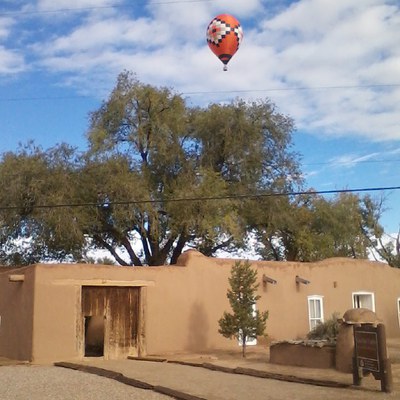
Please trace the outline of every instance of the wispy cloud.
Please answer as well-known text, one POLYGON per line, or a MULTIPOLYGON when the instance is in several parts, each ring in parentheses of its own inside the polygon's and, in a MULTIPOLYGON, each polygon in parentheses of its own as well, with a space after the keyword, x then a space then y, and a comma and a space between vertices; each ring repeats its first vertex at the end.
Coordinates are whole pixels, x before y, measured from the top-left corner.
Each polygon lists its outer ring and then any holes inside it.
MULTIPOLYGON (((295 118, 297 127, 322 137, 358 136, 371 141, 380 142, 400 139, 400 81, 399 77, 400 63, 400 6, 398 2, 387 0, 340 0, 329 2, 325 0, 301 0, 294 2, 277 2, 274 8, 260 0, 233 2, 229 0, 218 0, 211 2, 144 2, 135 4, 122 0, 39 0, 34 9, 40 13, 41 24, 34 23, 34 16, 16 18, 18 23, 9 19, 0 20, 0 75, 24 70, 26 58, 30 60, 30 73, 44 69, 48 75, 58 76, 59 83, 76 84, 76 91, 91 91, 96 95, 106 82, 111 88, 117 74, 126 68, 138 73, 139 79, 153 84, 170 86, 181 92, 219 92, 225 90, 238 91, 243 98, 271 97, 281 111, 295 118), (208 49, 204 37, 207 24, 213 16, 228 10, 243 22, 245 37, 241 49, 231 62, 230 71, 222 74, 220 63, 208 49), (82 9, 79 13, 72 12, 58 15, 64 22, 55 24, 55 15, 45 12, 64 9, 82 9), (15 35, 21 29, 29 39, 10 40, 10 34, 15 35), (103 7, 117 6, 109 9, 103 7)), ((234 97, 235 93, 224 94, 209 94, 190 97, 192 102, 222 101, 234 97)))
POLYGON ((25 70, 25 65, 23 56, 16 51, 4 48, 3 46, 0 46, 0 74, 4 75, 8 75, 15 74, 24 70, 25 70))
POLYGON ((387 151, 387 153, 385 154, 392 155, 399 155, 400 153, 400 147, 398 147, 387 151))
POLYGON ((54 10, 67 9, 78 9, 95 7, 98 8, 108 6, 120 5, 124 1, 120 0, 55 0, 57 1, 51 0, 38 0, 37 5, 37 10, 42 11, 54 10))
POLYGON ((318 90, 305 91, 294 96, 305 104, 310 112, 300 119, 300 126, 321 134, 337 136, 351 134, 363 136, 376 141, 400 138, 398 127, 400 87, 376 87, 377 84, 400 84, 398 73, 400 62, 400 42, 396 40, 400 27, 400 16, 399 7, 378 0, 325 2, 318 0, 304 0, 296 3, 285 11, 273 18, 264 22, 263 38, 267 41, 269 36, 280 45, 275 46, 269 41, 276 51, 275 57, 279 62, 281 79, 293 87, 322 88, 318 90), (327 87, 337 87, 337 89, 324 89, 327 87))
POLYGON ((9 45, 9 39, 12 34, 12 30, 15 22, 12 18, 8 17, 0 17, 0 76, 15 74, 25 70, 26 66, 23 52, 19 49, 15 47, 9 45))
POLYGON ((354 154, 344 154, 338 157, 333 158, 329 161, 329 165, 332 167, 339 168, 348 168, 357 166, 357 164, 364 163, 378 158, 382 154, 378 153, 372 153, 361 156, 354 154))

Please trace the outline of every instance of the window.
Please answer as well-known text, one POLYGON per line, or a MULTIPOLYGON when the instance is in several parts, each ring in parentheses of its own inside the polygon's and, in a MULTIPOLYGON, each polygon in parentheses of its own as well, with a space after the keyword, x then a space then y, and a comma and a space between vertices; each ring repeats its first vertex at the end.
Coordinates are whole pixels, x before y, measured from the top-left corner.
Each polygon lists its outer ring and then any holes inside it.
POLYGON ((356 292, 352 294, 353 300, 353 308, 365 308, 371 310, 375 312, 375 304, 374 293, 370 292, 356 292))
POLYGON ((323 307, 323 296, 319 296, 316 295, 312 296, 308 296, 308 302, 309 322, 310 330, 311 330, 316 326, 319 324, 324 322, 323 307))

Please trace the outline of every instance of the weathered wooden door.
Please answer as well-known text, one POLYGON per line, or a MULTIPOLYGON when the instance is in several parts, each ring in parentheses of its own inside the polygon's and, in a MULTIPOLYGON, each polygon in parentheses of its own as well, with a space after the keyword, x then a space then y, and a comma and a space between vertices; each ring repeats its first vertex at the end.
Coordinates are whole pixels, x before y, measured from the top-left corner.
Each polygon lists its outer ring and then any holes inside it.
POLYGON ((112 359, 124 358, 129 355, 138 355, 138 349, 140 318, 140 287, 95 287, 87 286, 82 288, 82 315, 85 325, 84 340, 97 340, 97 347, 101 341, 101 334, 103 334, 104 347, 103 352, 105 358, 112 359), (102 327, 98 322, 103 318, 104 324, 102 327), (94 326, 90 326, 92 320, 94 326), (94 325, 97 320, 97 326, 94 325))

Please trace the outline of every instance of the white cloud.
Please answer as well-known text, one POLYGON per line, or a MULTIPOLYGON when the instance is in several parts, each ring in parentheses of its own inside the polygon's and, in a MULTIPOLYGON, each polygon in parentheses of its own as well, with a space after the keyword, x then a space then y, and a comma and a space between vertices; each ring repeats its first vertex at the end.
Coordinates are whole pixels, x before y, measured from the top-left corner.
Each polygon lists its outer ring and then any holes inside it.
MULTIPOLYGON (((260 0, 234 2, 226 0, 164 4, 164 2, 144 3, 141 15, 123 0, 39 0, 36 9, 45 11, 76 8, 87 9, 74 19, 75 13, 68 14, 68 23, 61 24, 59 30, 46 13, 49 34, 30 47, 35 59, 32 65, 46 68, 48 72, 55 75, 61 72, 69 85, 79 82, 78 90, 93 88, 93 93, 108 79, 111 87, 117 74, 125 69, 131 69, 145 82, 173 87, 180 92, 238 91, 237 95, 247 98, 270 97, 277 105, 280 111, 293 117, 298 128, 318 135, 331 136, 355 135, 373 141, 400 140, 399 118, 400 109, 400 82, 398 77, 400 68, 400 42, 397 35, 400 30, 400 5, 388 0, 299 0, 284 8, 285 2, 277 2, 273 7, 260 0), (214 15, 228 11, 244 22, 245 35, 243 44, 230 63, 228 73, 222 73, 222 64, 209 50, 205 41, 205 28, 214 15), (124 5, 105 11, 102 7, 124 5), (271 15, 271 9, 280 9, 278 13, 271 15)), ((24 53, 17 53, 10 47, 3 46, 4 60, 0 58, 0 72, 9 70, 22 61, 24 53)), ((192 102, 224 101, 236 97, 235 93, 217 94, 191 96, 192 102)), ((9 27, 0 20, 0 39, 9 34, 9 27)))
POLYGON ((11 29, 15 22, 12 18, 6 17, 1 18, 0 16, 0 40, 3 40, 7 38, 10 34, 11 29))
POLYGON ((7 47, 5 44, 7 40, 10 36, 12 32, 12 28, 15 23, 13 19, 9 17, 0 18, 0 75, 7 75, 19 73, 25 69, 24 58, 23 54, 22 54, 15 49, 7 47))
POLYGON ((0 45, 0 75, 5 74, 3 75, 15 74, 20 72, 25 69, 24 60, 23 56, 16 52, 11 50, 9 50, 0 45))
POLYGON ((389 151, 387 151, 387 154, 392 155, 396 155, 400 154, 400 147, 397 148, 393 149, 392 149, 389 151))
POLYGON ((363 136, 376 141, 400 139, 399 128, 400 94, 399 87, 373 87, 378 84, 398 84, 398 66, 400 62, 400 43, 397 39, 400 28, 400 16, 399 7, 391 6, 380 0, 350 1, 346 0, 327 3, 323 0, 305 0, 296 3, 276 17, 264 22, 265 30, 262 37, 275 51, 275 57, 279 63, 280 78, 290 87, 323 87, 319 90, 296 93, 293 97, 300 98, 309 110, 297 120, 300 128, 335 136, 351 134, 363 136), (337 85, 338 89, 321 89, 337 85), (345 86, 361 86, 346 90, 345 86))
MULTIPOLYGON (((207 9, 213 10, 213 14, 219 14, 228 13, 233 15, 240 19, 240 17, 253 17, 260 14, 260 10, 264 10, 265 6, 265 2, 261 0, 231 1, 233 0, 218 0, 211 2, 207 5, 207 9)), ((214 15, 211 16, 214 17, 214 15)))
POLYGON ((46 43, 42 49, 43 55, 72 55, 84 52, 91 52, 98 53, 107 48, 113 48, 118 49, 121 53, 130 47, 132 50, 139 46, 144 50, 156 46, 164 45, 168 42, 169 36, 161 26, 153 21, 143 18, 134 21, 123 18, 117 19, 108 19, 91 21, 84 26, 79 27, 68 35, 60 37, 46 43))
POLYGON ((361 156, 357 154, 344 154, 338 157, 336 157, 331 160, 330 161, 330 165, 333 167, 353 167, 360 163, 366 162, 375 159, 379 159, 379 156, 382 156, 382 154, 375 152, 374 153, 366 154, 361 156))
POLYGON ((37 4, 37 9, 44 11, 52 10, 71 9, 87 8, 92 7, 97 7, 112 6, 121 3, 121 1, 115 0, 39 0, 37 4))

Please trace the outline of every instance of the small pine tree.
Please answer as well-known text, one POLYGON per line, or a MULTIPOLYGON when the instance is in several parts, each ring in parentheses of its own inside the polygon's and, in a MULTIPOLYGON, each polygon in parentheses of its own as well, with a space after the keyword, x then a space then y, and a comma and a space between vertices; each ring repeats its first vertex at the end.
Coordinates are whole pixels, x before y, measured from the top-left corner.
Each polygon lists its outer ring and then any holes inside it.
POLYGON ((227 294, 233 313, 224 312, 223 317, 219 320, 220 332, 223 336, 231 339, 233 338, 239 341, 242 347, 242 356, 246 357, 246 342, 250 339, 254 339, 258 336, 263 335, 266 327, 266 321, 268 317, 268 311, 262 312, 254 309, 256 301, 261 297, 255 294, 258 286, 257 282, 257 272, 252 269, 248 261, 243 263, 239 261, 234 264, 231 271, 231 275, 229 279, 230 289, 228 289, 227 294))

